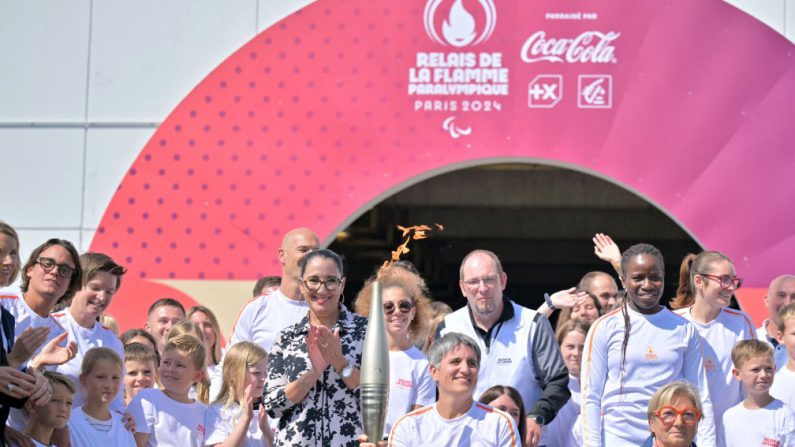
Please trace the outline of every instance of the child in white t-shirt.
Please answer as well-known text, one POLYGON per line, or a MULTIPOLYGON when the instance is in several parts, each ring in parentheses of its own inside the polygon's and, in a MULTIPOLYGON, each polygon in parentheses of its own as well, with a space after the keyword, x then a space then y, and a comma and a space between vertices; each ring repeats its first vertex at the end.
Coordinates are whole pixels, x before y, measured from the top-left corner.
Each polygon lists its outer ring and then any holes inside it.
POLYGON ((161 389, 142 389, 129 405, 128 412, 134 417, 136 424, 135 440, 138 446, 151 446, 164 445, 184 447, 203 447, 205 436, 204 418, 206 409, 205 405, 189 397, 190 388, 204 375, 205 349, 203 344, 191 335, 180 335, 168 341, 164 349, 159 369, 161 389))
POLYGON ((785 365, 780 368, 776 374, 774 383, 770 390, 771 395, 793 408, 795 408, 795 302, 784 307, 780 311, 779 317, 780 323, 779 328, 783 345, 787 348, 787 361, 785 365))
POLYGON ((135 447, 135 441, 132 434, 126 428, 119 414, 109 409, 118 395, 122 380, 122 360, 114 350, 106 347, 97 347, 89 350, 84 354, 79 378, 81 386, 85 394, 83 405, 72 412, 68 425, 72 445, 84 447, 106 447, 110 446, 135 447))
POLYGON ((51 445, 53 430, 65 428, 69 419, 72 408, 72 403, 76 388, 75 384, 62 374, 53 372, 45 371, 44 375, 48 380, 52 389, 52 393, 49 403, 37 407, 30 398, 25 404, 28 415, 28 419, 25 434, 35 446, 42 447, 51 445))
POLYGON ((732 373, 735 379, 741 381, 745 390, 745 400, 723 413, 723 424, 727 447, 769 446, 776 447, 795 447, 795 413, 793 409, 771 396, 769 392, 773 382, 776 366, 772 347, 763 341, 755 340, 744 340, 736 344, 732 351, 732 359, 734 366, 732 373))
POLYGON ((266 411, 254 407, 255 401, 261 398, 265 385, 267 362, 267 352, 258 345, 244 341, 233 345, 225 355, 223 365, 223 382, 218 397, 209 407, 206 413, 205 422, 207 432, 205 446, 217 446, 256 447, 271 446, 273 442, 273 433, 269 425, 266 411))
POLYGON ((125 367, 124 388, 125 404, 129 405, 133 398, 143 389, 154 387, 157 379, 157 371, 159 364, 158 358, 156 352, 150 346, 139 343, 132 343, 124 347, 125 359, 125 367))

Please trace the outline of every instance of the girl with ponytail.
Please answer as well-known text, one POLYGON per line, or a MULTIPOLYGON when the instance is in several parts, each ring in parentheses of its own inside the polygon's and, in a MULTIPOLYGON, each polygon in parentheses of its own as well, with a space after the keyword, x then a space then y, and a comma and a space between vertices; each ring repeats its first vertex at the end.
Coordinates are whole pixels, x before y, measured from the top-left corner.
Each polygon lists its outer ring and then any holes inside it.
POLYGON ((717 438, 717 446, 721 447, 725 446, 722 423, 723 413, 743 400, 743 392, 740 382, 733 379, 731 352, 733 346, 739 341, 756 338, 756 333, 750 317, 745 313, 728 307, 735 291, 741 287, 742 279, 737 277, 732 261, 725 255, 716 251, 704 251, 697 255, 691 254, 687 255, 681 264, 679 285, 676 296, 672 301, 671 306, 676 313, 694 324, 702 338, 704 364, 713 406, 717 438))
POLYGON ((702 356, 701 340, 694 325, 659 304, 663 292, 664 264, 660 251, 648 244, 637 244, 626 250, 621 257, 621 282, 627 293, 619 308, 605 315, 594 322, 587 336, 581 369, 583 445, 590 447, 639 446, 649 436, 647 410, 650 399, 660 386, 676 380, 686 380, 697 387, 702 398, 704 419, 699 426, 700 446, 715 446, 714 422, 702 356))

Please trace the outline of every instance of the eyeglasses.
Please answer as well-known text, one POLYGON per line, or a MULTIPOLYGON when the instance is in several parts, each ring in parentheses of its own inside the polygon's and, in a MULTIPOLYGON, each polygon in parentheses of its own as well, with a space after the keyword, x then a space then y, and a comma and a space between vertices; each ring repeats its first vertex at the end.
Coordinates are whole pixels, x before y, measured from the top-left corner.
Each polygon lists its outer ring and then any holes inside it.
POLYGON ((738 277, 732 277, 728 275, 724 275, 720 276, 700 273, 696 273, 702 276, 716 281, 719 283, 721 289, 728 289, 732 286, 736 289, 740 289, 743 283, 743 279, 738 277))
POLYGON ((496 275, 490 275, 492 276, 487 276, 480 278, 474 278, 463 281, 466 286, 470 288, 477 288, 482 281, 484 286, 489 288, 494 286, 497 284, 499 277, 496 275))
POLYGON ((690 407, 686 407, 680 410, 670 406, 664 406, 657 410, 654 414, 660 419, 663 424, 671 425, 676 421, 677 416, 681 416, 684 424, 689 425, 696 425, 702 416, 697 409, 690 407))
POLYGON ((51 273, 56 266, 58 269, 58 275, 63 278, 71 278, 75 271, 74 267, 64 264, 58 264, 54 259, 45 257, 39 257, 36 261, 46 273, 51 273))
POLYGON ((383 305, 384 313, 387 315, 391 315, 396 309, 405 314, 410 312, 414 305, 410 300, 404 300, 399 302, 396 307, 393 302, 385 302, 383 305))
POLYGON ((341 278, 331 277, 327 278, 325 281, 321 280, 317 277, 311 277, 302 281, 308 289, 315 291, 320 289, 321 285, 324 285, 327 291, 334 291, 338 289, 341 284, 341 278))

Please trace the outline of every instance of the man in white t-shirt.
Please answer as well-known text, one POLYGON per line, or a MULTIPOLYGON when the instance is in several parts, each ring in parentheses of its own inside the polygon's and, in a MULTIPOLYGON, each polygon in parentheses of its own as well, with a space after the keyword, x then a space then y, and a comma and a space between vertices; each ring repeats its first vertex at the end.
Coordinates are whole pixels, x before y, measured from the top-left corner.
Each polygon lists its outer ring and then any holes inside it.
MULTIPOLYGON (((226 349, 238 342, 247 341, 258 344, 269 353, 277 334, 283 329, 296 323, 305 316, 308 310, 307 304, 302 298, 299 286, 300 272, 299 263, 306 253, 319 247, 318 236, 309 228, 296 228, 285 234, 278 252, 278 258, 282 268, 281 282, 278 289, 270 293, 254 298, 244 305, 233 326, 233 331, 226 349)), ((223 381, 220 364, 211 378, 210 397, 211 402, 218 395, 223 381)))
POLYGON ((414 411, 398 419, 392 428, 388 446, 393 447, 424 446, 430 443, 438 447, 468 446, 477 447, 516 447, 522 445, 518 431, 511 417, 507 413, 475 401, 473 397, 478 379, 478 371, 480 364, 480 350, 476 342, 466 335, 454 332, 437 339, 430 348, 428 354, 431 374, 439 390, 439 399, 435 404, 414 411))
POLYGON ((167 341, 168 335, 172 327, 181 322, 186 320, 186 312, 184 306, 179 302, 172 298, 160 298, 151 305, 147 313, 147 320, 144 325, 144 329, 156 340, 158 352, 162 356, 164 347, 167 341))
POLYGON ((278 253, 278 258, 282 268, 282 278, 280 288, 268 295, 263 295, 248 302, 241 311, 235 323, 230 341, 230 346, 240 341, 248 341, 261 345, 266 351, 270 350, 276 336, 281 330, 296 323, 305 316, 308 308, 301 296, 299 286, 300 270, 298 264, 305 254, 319 247, 319 239, 313 231, 307 228, 297 228, 286 233, 278 253))
POLYGON ((779 315, 781 308, 791 303, 795 302, 795 275, 787 274, 779 276, 772 280, 769 286, 767 294, 764 299, 764 303, 768 311, 768 317, 757 330, 758 339, 767 342, 773 346, 775 354, 776 366, 780 369, 787 361, 787 352, 785 346, 778 339, 778 328, 780 324, 780 319, 779 315))

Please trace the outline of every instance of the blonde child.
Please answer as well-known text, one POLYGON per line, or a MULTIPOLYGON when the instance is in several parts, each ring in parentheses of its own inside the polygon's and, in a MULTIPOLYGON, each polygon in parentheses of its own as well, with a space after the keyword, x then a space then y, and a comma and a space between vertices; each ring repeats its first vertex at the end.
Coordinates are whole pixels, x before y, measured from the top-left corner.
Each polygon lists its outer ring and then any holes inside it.
POLYGON ((267 354, 260 346, 250 342, 238 342, 227 351, 223 365, 223 383, 218 397, 210 406, 205 417, 207 432, 206 445, 227 447, 236 446, 254 447, 271 446, 273 442, 273 433, 269 425, 266 412, 262 409, 254 409, 255 401, 261 398, 265 384, 267 361, 267 354))
POLYGON ((202 343, 193 336, 187 335, 179 335, 169 340, 165 345, 158 373, 162 389, 141 389, 130 404, 127 411, 134 416, 136 424, 135 440, 138 447, 163 445, 185 447, 203 447, 205 436, 204 417, 206 409, 205 405, 189 397, 190 388, 204 375, 205 350, 202 343))
POLYGON ((132 343, 124 347, 125 357, 125 375, 124 379, 125 395, 125 405, 129 405, 133 398, 137 395, 140 390, 147 388, 153 388, 157 380, 157 370, 159 365, 159 361, 156 352, 150 346, 139 343, 132 343))
POLYGON ((757 340, 745 340, 736 344, 732 351, 732 359, 734 366, 732 373, 735 379, 741 382, 745 391, 745 399, 724 413, 723 424, 727 447, 769 446, 776 447, 795 447, 795 412, 781 401, 772 397, 769 392, 773 381, 776 368, 772 346, 765 342, 757 340))
MULTIPOLYGON (((207 347, 201 326, 191 321, 182 321, 172 327, 166 340, 170 340, 175 337, 181 335, 189 335, 194 337, 205 346, 205 352, 207 352, 207 347)), ((207 373, 206 368, 206 358, 205 361, 205 372, 197 383, 191 388, 190 397, 196 399, 205 404, 208 404, 210 399, 210 377, 207 373)))
POLYGON ((122 360, 114 350, 104 347, 99 347, 88 350, 84 355, 79 378, 81 386, 85 393, 85 399, 81 407, 74 409, 68 422, 68 426, 72 445, 84 447, 105 447, 110 446, 135 447, 135 442, 133 436, 125 427, 121 415, 110 410, 111 405, 118 393, 122 383, 122 360))
POLYGON ((795 302, 784 307, 780 310, 779 317, 780 323, 779 325, 780 337, 787 351, 787 363, 779 369, 775 376, 775 379, 770 391, 771 395, 793 408, 795 408, 795 302))
POLYGON ((44 375, 49 382, 52 389, 52 397, 47 404, 40 406, 35 406, 32 400, 28 400, 25 405, 28 415, 28 420, 25 434, 36 447, 42 447, 51 445, 52 437, 54 430, 64 428, 69 420, 72 409, 73 397, 76 391, 76 386, 64 375, 56 372, 44 371, 44 375))

